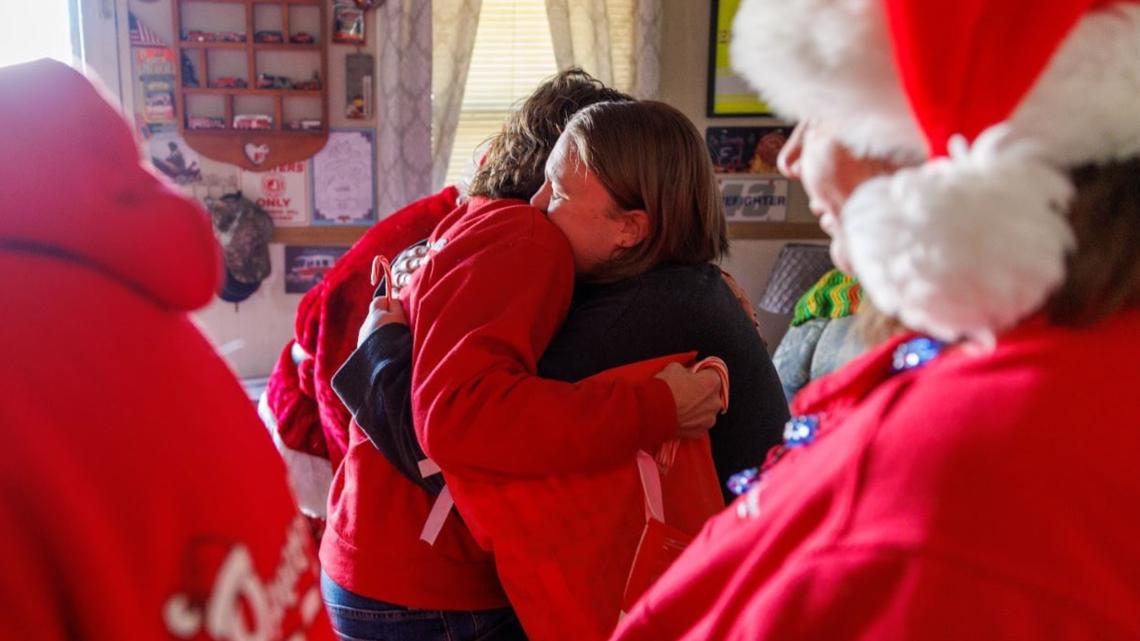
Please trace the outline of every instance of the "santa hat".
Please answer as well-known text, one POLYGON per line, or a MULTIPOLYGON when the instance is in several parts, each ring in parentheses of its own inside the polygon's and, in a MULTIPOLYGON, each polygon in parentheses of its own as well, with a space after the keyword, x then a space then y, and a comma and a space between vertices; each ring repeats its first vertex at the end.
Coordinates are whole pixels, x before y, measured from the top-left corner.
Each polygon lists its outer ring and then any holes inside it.
POLYGON ((948 340, 965 337, 986 342, 1038 309, 1064 278, 1066 257, 1075 244, 1065 215, 1074 191, 1066 170, 1082 164, 1120 160, 1140 154, 1140 1, 1076 0, 743 0, 735 22, 732 55, 735 64, 777 111, 795 118, 824 120, 855 153, 921 163, 860 185, 842 209, 841 230, 853 271, 876 306, 914 328, 948 340))

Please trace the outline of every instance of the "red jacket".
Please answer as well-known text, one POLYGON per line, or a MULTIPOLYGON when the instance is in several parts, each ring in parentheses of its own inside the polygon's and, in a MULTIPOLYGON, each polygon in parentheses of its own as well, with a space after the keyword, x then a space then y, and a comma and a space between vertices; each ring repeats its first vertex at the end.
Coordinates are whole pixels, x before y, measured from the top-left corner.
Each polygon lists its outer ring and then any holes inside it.
POLYGON ((427 237, 442 218, 456 207, 458 194, 454 187, 447 187, 438 193, 418 200, 378 222, 341 257, 323 280, 302 297, 296 314, 294 339, 285 345, 269 379, 260 409, 261 416, 272 434, 289 470, 290 480, 302 509, 308 514, 324 518, 333 474, 348 450, 350 415, 331 387, 331 378, 356 347, 357 331, 364 320, 373 291, 369 279, 371 262, 378 253, 392 258, 406 247, 427 237))
POLYGON ((638 449, 652 449, 678 433, 676 410, 668 385, 657 379, 574 384, 535 377, 536 362, 566 315, 573 290, 573 263, 568 241, 539 210, 517 201, 474 198, 444 219, 431 237, 433 254, 411 281, 405 306, 414 337, 413 400, 414 423, 425 452, 446 471, 453 493, 461 493, 463 478, 539 477, 604 468, 627 459, 638 449))
POLYGON ((309 535, 289 495, 284 470, 240 385, 186 314, 210 301, 221 274, 218 249, 205 213, 143 169, 128 125, 77 72, 54 61, 0 68, 0 195, 0 258, 1 352, 0 456, 0 639, 235 639, 239 630, 259 639, 333 639, 321 602, 309 535))
POLYGON ((441 466, 460 514, 482 544, 495 551, 500 575, 526 630, 532 639, 602 637, 616 619, 622 586, 644 519, 634 456, 639 449, 652 450, 677 433, 677 416, 668 385, 647 375, 634 379, 592 380, 574 384, 536 378, 536 363, 568 311, 573 285, 573 261, 566 238, 538 210, 517 201, 492 201, 476 198, 446 218, 432 235, 430 258, 412 280, 406 303, 414 339, 412 395, 415 426, 426 453, 441 466), (610 612, 594 619, 603 609, 575 603, 574 595, 589 596, 589 569, 610 561, 619 566, 617 583, 604 589, 610 612), (564 509, 575 527, 558 528, 552 514, 564 509), (555 567, 527 573, 537 559, 555 567), (556 587, 544 582, 552 576, 564 579, 556 587), (568 505, 586 505, 586 510, 572 510, 568 505), (608 546, 609 537, 622 539, 608 546))
POLYGON ((979 356, 950 351, 919 369, 888 376, 894 340, 806 388, 796 399, 794 413, 822 415, 817 438, 776 463, 765 480, 714 520, 622 623, 614 638, 623 641, 797 639, 1140 639, 1140 401, 1140 311, 1133 310, 1086 329, 1065 329, 1034 319, 1001 338, 994 352, 979 356))
MULTIPOLYGON (((345 431, 349 439, 347 451, 333 481, 329 499, 328 525, 322 540, 320 557, 323 569, 338 584, 355 593, 377 600, 423 609, 464 610, 489 609, 508 605, 489 553, 476 544, 461 520, 451 517, 433 545, 419 539, 434 498, 399 474, 358 427, 345 431)), ((367 285, 371 258, 380 249, 391 259, 406 246, 428 237, 431 230, 422 227, 445 216, 440 207, 456 197, 454 187, 418 202, 378 224, 355 248, 352 261, 338 262, 338 268, 356 270, 352 277, 345 272, 329 279, 332 294, 353 316, 352 332, 341 331, 343 355, 322 379, 329 394, 334 394, 328 380, 355 348, 356 332, 362 322, 373 288, 359 290, 360 301, 338 294, 348 286, 335 284, 355 278, 367 285), (403 229, 382 228, 390 221, 403 222, 403 229), (414 239, 407 230, 416 232, 414 239)), ((338 397, 331 400, 345 416, 346 425, 349 417, 338 397)), ((328 325, 330 343, 332 334, 342 326, 328 325)), ((455 211, 466 211, 466 204, 455 211)))

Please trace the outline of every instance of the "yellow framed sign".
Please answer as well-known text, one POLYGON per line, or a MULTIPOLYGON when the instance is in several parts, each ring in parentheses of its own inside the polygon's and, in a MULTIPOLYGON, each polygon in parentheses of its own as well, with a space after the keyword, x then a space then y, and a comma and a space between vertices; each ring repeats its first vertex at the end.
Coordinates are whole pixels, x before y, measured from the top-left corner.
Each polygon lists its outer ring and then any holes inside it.
POLYGON ((732 34, 732 24, 741 0, 712 0, 709 61, 707 113, 708 117, 741 117, 770 115, 770 109, 757 95, 743 78, 733 71, 729 52, 732 34))

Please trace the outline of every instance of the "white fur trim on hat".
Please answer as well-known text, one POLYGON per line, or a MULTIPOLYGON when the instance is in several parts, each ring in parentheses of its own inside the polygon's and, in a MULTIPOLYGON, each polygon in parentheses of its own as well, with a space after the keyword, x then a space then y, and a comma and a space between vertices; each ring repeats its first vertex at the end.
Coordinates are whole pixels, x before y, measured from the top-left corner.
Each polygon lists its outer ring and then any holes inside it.
POLYGON ((744 0, 734 20, 731 56, 735 69, 746 78, 777 113, 793 119, 815 119, 827 122, 856 155, 914 161, 927 157, 925 140, 914 119, 895 70, 882 0, 744 0))
MULTIPOLYGON (((945 339, 968 337, 985 342, 1038 309, 1065 277, 1065 257, 1075 244, 1065 216, 1073 189, 1065 172, 1078 165, 1124 159, 1140 154, 1140 20, 1140 2, 1120 2, 1086 13, 1068 34, 1028 93, 1005 122, 996 122, 971 145, 955 140, 951 156, 869 182, 857 189, 843 209, 833 251, 843 253, 873 302, 911 327, 945 339)), ((823 120, 856 155, 921 160, 928 148, 906 100, 892 56, 883 0, 744 0, 734 23, 733 62, 778 112, 794 118, 823 120)))
POLYGON ((327 518, 327 503, 333 477, 333 471, 330 461, 307 453, 291 449, 282 440, 278 431, 278 424, 272 410, 269 406, 267 394, 263 393, 259 399, 258 414, 272 438, 275 446, 285 463, 288 479, 301 512, 309 516, 327 518))
POLYGON ((992 346, 997 335, 1037 309, 1064 279, 1066 254, 1074 248, 1074 238, 1064 215, 1074 190, 1066 175, 1044 161, 1036 142, 1015 139, 1008 127, 1000 126, 984 131, 971 147, 961 138, 952 139, 949 156, 861 184, 844 206, 840 228, 848 258, 870 300, 883 311, 899 318, 909 327, 944 340, 968 339, 992 346))
MULTIPOLYGON (((735 19, 731 56, 734 64, 778 113, 794 119, 825 120, 856 155, 916 160, 926 156, 926 145, 903 92, 894 62, 882 0, 744 0, 735 19)), ((1124 158, 1140 153, 1140 70, 1140 3, 1122 2, 1087 14, 1074 27, 1009 121, 1016 136, 1036 140, 1047 158, 1064 166, 1124 158)))

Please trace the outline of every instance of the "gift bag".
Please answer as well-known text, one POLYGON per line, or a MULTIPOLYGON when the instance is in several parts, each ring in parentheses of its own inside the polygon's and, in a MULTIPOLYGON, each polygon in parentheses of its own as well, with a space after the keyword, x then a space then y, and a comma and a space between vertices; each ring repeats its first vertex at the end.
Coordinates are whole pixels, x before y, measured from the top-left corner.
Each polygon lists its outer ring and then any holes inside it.
MULTIPOLYGON (((472 533, 494 553, 500 580, 531 641, 563 640, 587 641, 607 639, 618 621, 633 565, 647 525, 646 494, 637 457, 631 457, 626 463, 594 472, 533 479, 504 479, 493 482, 449 477, 448 484, 458 508, 472 533)), ((654 478, 659 482, 663 522, 691 536, 697 532, 705 520, 724 508, 707 437, 680 440, 653 454, 643 453, 640 457, 650 460, 654 478)), ((692 363, 696 354, 690 352, 645 361, 602 372, 590 380, 638 380, 651 377, 671 362, 692 363)))

